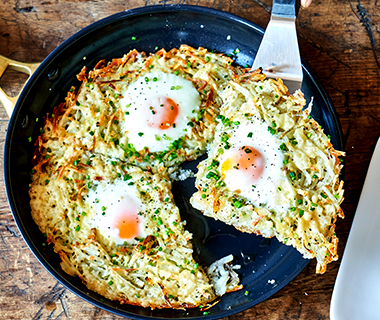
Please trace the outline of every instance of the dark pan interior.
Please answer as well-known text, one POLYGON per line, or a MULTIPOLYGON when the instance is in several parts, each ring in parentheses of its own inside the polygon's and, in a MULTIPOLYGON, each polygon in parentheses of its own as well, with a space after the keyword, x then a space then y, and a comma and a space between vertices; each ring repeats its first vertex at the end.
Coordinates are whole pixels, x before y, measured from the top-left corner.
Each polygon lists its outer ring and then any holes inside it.
MULTIPOLYGON (((50 247, 42 247, 44 239, 32 219, 30 213, 28 190, 30 180, 31 162, 34 148, 27 138, 36 139, 43 121, 43 116, 64 100, 66 93, 72 85, 79 85, 76 75, 84 65, 92 68, 98 60, 120 57, 135 47, 138 51, 154 52, 156 46, 169 50, 182 44, 205 48, 228 54, 239 48, 240 52, 235 57, 236 63, 244 66, 252 64, 263 35, 263 30, 252 23, 231 14, 204 7, 180 5, 172 6, 156 6, 139 8, 116 14, 91 25, 71 37, 49 55, 31 78, 22 93, 11 118, 6 138, 4 157, 4 167, 6 188, 10 206, 16 222, 25 240, 37 258, 54 277, 70 290, 91 303, 108 311, 134 319, 151 318, 203 318, 214 319, 228 316, 251 307, 267 298, 285 286, 301 272, 308 263, 296 250, 281 244, 276 239, 268 240, 254 235, 244 234, 224 224, 205 217, 189 207, 188 200, 194 190, 194 179, 174 183, 173 190, 175 198, 183 219, 187 220, 188 230, 194 233, 194 241, 199 257, 207 264, 226 255, 233 253, 236 263, 241 265, 239 272, 244 289, 224 296, 218 304, 209 310, 205 317, 199 309, 182 311, 170 310, 152 310, 124 305, 104 299, 99 295, 88 290, 79 279, 68 276, 60 268, 60 260, 50 247), (245 291, 249 291, 249 295, 244 295, 245 291)), ((331 135, 331 140, 336 149, 343 149, 341 128, 332 104, 328 96, 308 66, 303 62, 304 81, 302 89, 308 102, 314 97, 313 117, 325 128, 325 132, 331 135)), ((195 171, 198 160, 184 165, 195 171)))

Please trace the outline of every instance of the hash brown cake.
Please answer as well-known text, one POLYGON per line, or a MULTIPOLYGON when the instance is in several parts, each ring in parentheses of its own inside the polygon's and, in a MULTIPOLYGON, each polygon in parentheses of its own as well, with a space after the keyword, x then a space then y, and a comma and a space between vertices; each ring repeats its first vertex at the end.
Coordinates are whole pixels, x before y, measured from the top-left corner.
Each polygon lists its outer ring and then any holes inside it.
POLYGON ((208 153, 208 158, 199 164, 196 183, 198 192, 194 194, 191 200, 192 205, 207 215, 231 225, 242 231, 276 238, 287 245, 292 245, 307 258, 317 258, 317 273, 324 273, 328 263, 337 259, 337 249, 338 239, 335 233, 335 223, 338 217, 344 217, 340 204, 343 200, 343 182, 338 179, 342 166, 340 158, 344 153, 335 150, 319 125, 310 115, 311 105, 303 111, 305 100, 300 90, 291 96, 281 80, 267 79, 257 71, 233 80, 222 94, 223 103, 218 120, 215 136, 208 153))
POLYGON ((285 244, 294 246, 307 258, 317 257, 317 273, 324 273, 327 263, 337 259, 337 238, 334 231, 337 216, 344 217, 340 205, 343 199, 343 183, 339 179, 341 152, 335 150, 321 128, 310 116, 311 106, 304 111, 305 100, 299 91, 291 97, 281 80, 265 80, 264 74, 233 66, 229 57, 184 45, 168 52, 163 49, 152 55, 133 50, 121 58, 107 63, 101 60, 91 72, 84 68, 78 75, 81 85, 70 89, 65 101, 48 114, 37 140, 30 194, 33 218, 61 258, 63 270, 71 275, 80 277, 87 287, 115 301, 152 308, 188 308, 209 304, 222 294, 242 288, 236 274, 229 266, 233 257, 227 257, 205 269, 194 259, 191 238, 172 198, 171 179, 184 161, 191 161, 208 151, 208 158, 200 164, 196 182, 198 190, 192 197, 192 204, 206 215, 232 225, 241 231, 276 237, 285 244))
POLYGON ((216 263, 210 275, 194 259, 190 233, 186 231, 171 193, 171 182, 168 174, 174 172, 183 161, 195 159, 206 150, 206 146, 212 139, 221 101, 219 94, 233 76, 243 72, 238 68, 231 68, 231 58, 199 49, 183 46, 168 52, 161 50, 150 56, 133 50, 120 59, 115 59, 107 64, 102 60, 89 73, 85 67, 78 76, 82 85, 69 91, 66 100, 46 116, 44 125, 36 142, 32 180, 29 191, 32 217, 61 258, 63 270, 71 275, 80 277, 87 287, 111 299, 130 304, 153 308, 187 308, 210 304, 218 295, 241 288, 238 277, 226 264, 216 263), (176 102, 184 95, 187 99, 189 91, 192 96, 192 105, 184 105, 189 101, 176 102), (153 129, 153 134, 141 144, 139 139, 144 139, 153 129), (137 135, 132 135, 132 128, 137 125, 137 135), (214 277, 220 281, 209 281, 214 277), (125 101, 131 95, 131 102, 125 101))

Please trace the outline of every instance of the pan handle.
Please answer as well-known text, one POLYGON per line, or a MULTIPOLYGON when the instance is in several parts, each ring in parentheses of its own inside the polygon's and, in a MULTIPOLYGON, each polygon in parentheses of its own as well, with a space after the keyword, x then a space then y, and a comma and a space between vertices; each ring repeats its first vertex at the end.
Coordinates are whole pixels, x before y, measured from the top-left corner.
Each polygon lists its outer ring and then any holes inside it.
MULTIPOLYGON (((23 88, 27 82, 34 71, 36 70, 40 63, 24 63, 9 59, 1 55, 0 56, 0 78, 8 67, 17 71, 29 74, 29 78, 25 83, 23 88)), ((10 117, 12 113, 17 100, 20 94, 14 97, 11 97, 4 92, 0 86, 0 101, 4 106, 8 115, 10 117)))

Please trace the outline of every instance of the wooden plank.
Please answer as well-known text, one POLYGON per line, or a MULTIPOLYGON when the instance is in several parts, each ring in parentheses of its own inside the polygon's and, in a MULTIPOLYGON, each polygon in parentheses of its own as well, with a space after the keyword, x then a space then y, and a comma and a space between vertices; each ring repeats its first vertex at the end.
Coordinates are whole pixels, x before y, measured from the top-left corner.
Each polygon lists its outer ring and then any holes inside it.
MULTIPOLYGON (((310 8, 300 12, 297 22, 301 54, 322 82, 331 98, 341 122, 347 155, 346 166, 345 201, 342 207, 347 217, 337 223, 337 233, 340 239, 339 254, 342 255, 373 150, 380 132, 380 80, 379 55, 380 43, 379 6, 376 2, 368 0, 357 2, 315 0, 310 8)), ((0 3, 0 54, 24 62, 41 61, 62 42, 79 30, 100 19, 121 11, 146 5, 182 3, 212 7, 233 13, 265 27, 270 18, 271 0, 253 0, 171 0, 92 1, 58 0, 51 1, 5 0, 0 3)), ((85 302, 57 283, 38 262, 26 245, 15 225, 7 202, 3 177, 1 173, 0 185, 0 319, 123 319, 85 302)), ((324 275, 316 275, 314 260, 298 277, 272 297, 250 309, 230 317, 234 319, 284 320, 289 319, 329 319, 329 306, 334 283, 339 266, 339 261, 331 264, 324 275)), ((0 80, 0 86, 13 95, 17 94, 25 78, 16 72, 10 72, 0 80)), ((1 107, 0 112, 0 147, 3 148, 9 118, 1 107)), ((1 166, 3 159, 2 154, 0 158, 1 166)))

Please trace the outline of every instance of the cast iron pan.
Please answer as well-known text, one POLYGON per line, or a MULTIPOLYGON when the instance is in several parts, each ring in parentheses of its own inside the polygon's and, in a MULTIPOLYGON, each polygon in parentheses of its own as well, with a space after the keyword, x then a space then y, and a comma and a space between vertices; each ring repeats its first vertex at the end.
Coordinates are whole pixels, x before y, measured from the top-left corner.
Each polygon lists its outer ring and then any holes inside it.
MULTIPOLYGON (((79 279, 67 275, 61 270, 59 256, 53 252, 52 247, 42 247, 44 239, 31 217, 29 204, 28 185, 30 181, 31 161, 34 145, 27 140, 30 136, 34 142, 38 135, 42 118, 63 100, 71 86, 79 84, 75 76, 85 64, 91 69, 101 59, 109 59, 121 56, 133 48, 147 52, 154 52, 156 46, 169 50, 182 44, 187 44, 196 47, 200 46, 226 54, 232 54, 237 47, 241 51, 235 56, 237 65, 251 65, 263 35, 263 30, 251 22, 234 15, 209 8, 183 5, 141 7, 139 8, 116 14, 95 23, 75 34, 57 48, 45 59, 26 85, 19 98, 10 121, 5 143, 4 162, 5 181, 8 199, 15 220, 26 242, 39 261, 60 283, 85 300, 105 310, 134 319, 161 318, 203 318, 214 319, 228 316, 249 308, 271 296, 286 285, 300 273, 308 263, 295 249, 281 244, 275 239, 269 240, 258 236, 242 233, 231 227, 203 216, 188 205, 188 199, 195 190, 193 178, 173 185, 173 191, 183 219, 188 221, 187 227, 194 235, 194 244, 201 261, 209 264, 217 259, 232 253, 235 258, 235 263, 241 265, 239 273, 244 289, 224 296, 218 304, 209 310, 206 316, 198 309, 191 309, 183 311, 169 310, 153 310, 124 305, 104 299, 97 294, 88 290, 79 279), (41 119, 37 124, 36 118, 41 119)), ((303 62, 304 81, 302 89, 308 102, 314 96, 314 107, 312 115, 325 129, 326 133, 331 135, 331 140, 335 148, 343 150, 342 135, 339 122, 330 99, 308 66, 303 62)), ((197 161, 185 165, 195 171, 197 161)))

